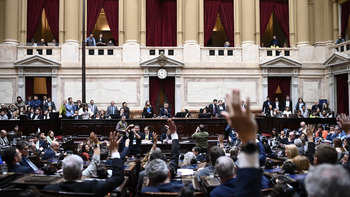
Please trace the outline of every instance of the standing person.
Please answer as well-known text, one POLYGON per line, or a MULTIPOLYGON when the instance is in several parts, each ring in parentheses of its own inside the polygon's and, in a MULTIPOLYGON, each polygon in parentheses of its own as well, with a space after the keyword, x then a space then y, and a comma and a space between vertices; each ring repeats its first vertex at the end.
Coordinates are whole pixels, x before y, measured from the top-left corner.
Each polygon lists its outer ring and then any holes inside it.
POLYGON ((72 119, 74 114, 75 108, 72 98, 73 97, 69 97, 68 99, 68 103, 65 104, 66 112, 66 118, 68 119, 72 119))
POLYGON ((271 103, 270 98, 268 95, 266 98, 266 101, 264 101, 262 111, 262 113, 267 114, 269 109, 269 106, 272 105, 272 101, 271 103))
POLYGON ((94 100, 91 100, 90 103, 89 107, 88 105, 89 109, 91 109, 91 112, 95 115, 97 113, 99 113, 98 107, 94 104, 94 100))
POLYGON ((149 116, 153 117, 154 113, 154 110, 149 100, 148 99, 145 103, 145 106, 143 110, 143 113, 145 113, 149 114, 149 116))
POLYGON ((85 42, 87 45, 88 46, 96 46, 96 42, 94 36, 93 38, 93 33, 90 33, 89 37, 85 40, 85 42))
POLYGON ((292 100, 291 102, 290 97, 289 95, 286 95, 286 98, 283 102, 282 106, 283 110, 281 111, 286 111, 286 107, 289 107, 289 112, 290 110, 293 114, 292 110, 293 108, 292 100))
POLYGON ((273 108, 275 109, 279 109, 277 110, 282 111, 281 102, 280 103, 278 97, 275 97, 275 102, 273 104, 273 108))
POLYGON ((127 137, 127 136, 126 132, 131 128, 135 126, 132 124, 128 126, 128 123, 126 121, 126 116, 124 116, 126 115, 122 116, 120 121, 118 123, 116 127, 116 131, 119 132, 119 137, 123 137, 123 139, 121 141, 119 148, 119 152, 122 152, 125 146, 125 141, 127 137))
POLYGON ((59 113, 61 117, 65 118, 66 116, 66 107, 67 101, 65 98, 63 101, 63 104, 61 105, 59 113))
POLYGON ((124 109, 124 114, 127 118, 128 120, 130 117, 129 115, 130 111, 129 107, 128 107, 126 102, 123 102, 122 105, 121 109, 124 109))
POLYGON ((113 104, 115 104, 114 101, 111 101, 111 105, 107 107, 107 111, 106 116, 108 116, 112 114, 117 114, 118 112, 118 108, 113 104))
POLYGON ((99 38, 98 38, 96 46, 106 46, 106 42, 104 38, 103 39, 103 35, 101 32, 99 35, 99 38))
POLYGON ((49 97, 48 96, 47 101, 45 105, 45 109, 48 110, 51 105, 52 109, 52 110, 56 111, 56 107, 54 102, 50 100, 52 99, 49 97))
POLYGON ((209 104, 208 108, 212 111, 211 112, 212 116, 216 116, 216 114, 218 114, 220 110, 219 109, 217 104, 218 100, 216 99, 215 99, 214 98, 213 103, 209 104))
POLYGON ((18 108, 20 109, 21 107, 25 107, 25 103, 19 95, 17 98, 17 100, 15 104, 17 107, 18 108))
POLYGON ((86 119, 84 120, 92 118, 94 114, 93 113, 86 103, 83 103, 82 106, 83 107, 79 109, 79 116, 83 117, 80 119, 86 119))
POLYGON ((35 94, 34 99, 35 100, 31 100, 30 105, 35 111, 38 107, 39 109, 41 105, 41 102, 35 94))
POLYGON ((305 106, 306 109, 306 105, 302 98, 300 97, 298 100, 297 104, 295 106, 295 111, 299 111, 298 110, 302 111, 302 106, 305 106))
POLYGON ((164 107, 162 108, 161 108, 160 112, 160 116, 162 117, 166 117, 170 118, 172 117, 171 114, 171 108, 170 110, 169 105, 168 103, 164 103, 164 107))
POLYGON ((134 155, 134 156, 139 155, 141 155, 141 140, 140 131, 140 127, 139 125, 135 125, 133 129, 132 127, 129 137, 130 141, 129 147, 129 151, 128 156, 130 157, 134 155))
POLYGON ((45 111, 47 110, 46 106, 47 100, 47 96, 45 95, 44 94, 43 99, 41 104, 41 108, 44 112, 45 111))
POLYGON ((201 153, 205 152, 206 154, 207 152, 208 144, 208 140, 209 134, 206 130, 206 128, 202 124, 198 126, 195 132, 192 136, 193 140, 194 138, 196 142, 196 147, 200 147, 201 149, 201 153))

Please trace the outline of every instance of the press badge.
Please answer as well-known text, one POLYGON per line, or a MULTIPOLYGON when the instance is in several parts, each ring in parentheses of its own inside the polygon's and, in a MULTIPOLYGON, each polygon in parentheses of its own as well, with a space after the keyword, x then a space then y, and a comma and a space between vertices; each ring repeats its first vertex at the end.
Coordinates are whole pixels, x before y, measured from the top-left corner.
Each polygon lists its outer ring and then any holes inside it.
POLYGON ((136 140, 133 140, 133 145, 136 145, 136 140))

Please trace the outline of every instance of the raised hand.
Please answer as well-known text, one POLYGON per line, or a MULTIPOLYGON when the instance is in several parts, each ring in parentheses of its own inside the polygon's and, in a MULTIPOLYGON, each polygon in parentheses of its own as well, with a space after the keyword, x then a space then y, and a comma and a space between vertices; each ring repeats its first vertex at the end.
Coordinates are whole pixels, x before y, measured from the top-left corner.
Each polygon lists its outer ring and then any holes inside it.
POLYGON ((158 136, 156 132, 153 132, 153 136, 154 144, 157 144, 158 138, 158 136))
POLYGON ((342 113, 337 119, 338 119, 338 125, 344 130, 347 135, 350 134, 350 120, 349 116, 346 116, 348 115, 342 113))
POLYGON ((165 126, 171 131, 171 135, 172 134, 176 133, 177 130, 175 122, 173 121, 169 118, 167 121, 168 125, 165 126))
POLYGON ((108 147, 111 152, 111 153, 118 152, 119 145, 123 137, 120 137, 118 140, 119 132, 117 134, 114 130, 114 132, 110 132, 110 139, 109 137, 110 142, 109 147, 108 147))
POLYGON ((257 124, 255 120, 252 116, 251 114, 249 105, 250 105, 248 96, 247 101, 246 109, 242 109, 240 103, 240 91, 235 89, 230 92, 232 93, 226 95, 225 99, 226 105, 227 103, 228 112, 223 111, 221 112, 222 114, 226 119, 229 125, 237 131, 243 144, 247 143, 250 140, 255 141, 256 135, 258 129, 257 124))
POLYGON ((306 134, 308 138, 309 142, 313 142, 313 134, 315 130, 315 127, 309 124, 307 128, 307 133, 306 134))
POLYGON ((99 141, 96 134, 93 132, 91 132, 90 135, 90 139, 96 144, 98 144, 99 141))
POLYGON ((129 147, 130 139, 126 139, 125 142, 125 147, 129 147))
POLYGON ((224 138, 221 134, 218 136, 218 140, 221 145, 224 141, 224 138))

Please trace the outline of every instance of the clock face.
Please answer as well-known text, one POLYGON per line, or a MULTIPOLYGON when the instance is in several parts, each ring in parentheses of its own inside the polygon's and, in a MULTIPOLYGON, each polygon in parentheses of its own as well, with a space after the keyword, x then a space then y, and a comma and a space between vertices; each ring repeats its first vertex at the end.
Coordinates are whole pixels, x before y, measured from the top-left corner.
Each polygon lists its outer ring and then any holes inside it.
POLYGON ((164 69, 159 69, 158 72, 158 78, 161 79, 165 79, 167 76, 167 71, 164 69))

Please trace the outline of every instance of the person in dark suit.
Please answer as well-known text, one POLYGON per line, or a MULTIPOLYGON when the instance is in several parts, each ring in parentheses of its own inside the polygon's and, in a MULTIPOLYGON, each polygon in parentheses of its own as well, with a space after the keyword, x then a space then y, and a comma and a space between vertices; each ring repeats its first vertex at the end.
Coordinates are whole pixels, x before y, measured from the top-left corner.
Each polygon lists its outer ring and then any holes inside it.
POLYGON ((96 46, 106 46, 106 42, 104 38, 103 39, 103 35, 101 32, 99 35, 99 39, 98 37, 96 46))
POLYGON ((145 103, 145 106, 143 110, 143 113, 145 113, 149 114, 149 116, 153 117, 154 113, 154 110, 149 100, 148 99, 145 103))
POLYGON ((152 141, 153 144, 153 135, 150 131, 148 126, 147 125, 144 129, 144 133, 141 135, 141 139, 147 141, 152 141))
POLYGON ((28 143, 25 141, 21 141, 16 144, 17 149, 21 152, 22 157, 22 161, 20 163, 21 166, 25 166, 29 167, 35 172, 39 170, 35 164, 34 164, 28 159, 29 151, 28 143))
POLYGON ((216 197, 233 196, 236 192, 236 190, 237 178, 235 177, 236 173, 235 166, 233 161, 230 157, 222 156, 216 160, 215 168, 215 172, 219 175, 220 179, 221 185, 218 186, 211 191, 210 196, 216 197))
POLYGON ((292 109, 293 111, 293 105, 291 99, 290 101, 290 96, 288 95, 286 95, 286 98, 283 102, 283 107, 282 105, 283 110, 281 111, 285 111, 287 106, 288 106, 290 111, 293 113, 292 109))
POLYGON ((128 156, 136 155, 141 154, 141 143, 142 139, 140 135, 140 127, 139 125, 135 125, 133 129, 132 127, 130 134, 129 135, 130 142, 131 142, 129 146, 128 156))
POLYGON ((272 40, 270 42, 270 46, 275 46, 273 45, 280 46, 281 46, 280 43, 277 39, 275 35, 274 35, 272 40))
POLYGON ((282 109, 282 104, 279 100, 278 97, 275 97, 275 102, 273 102, 273 105, 272 105, 275 110, 277 108, 280 112, 282 109))
POLYGON ((195 154, 197 162, 198 161, 206 161, 206 160, 202 154, 199 152, 201 152, 201 148, 197 147, 193 147, 192 150, 193 153, 195 154))
POLYGON ((158 158, 153 160, 147 165, 146 169, 146 173, 150 180, 151 186, 146 187, 142 189, 141 193, 152 192, 179 192, 183 185, 184 184, 176 184, 167 182, 177 174, 177 170, 179 161, 180 147, 178 135, 176 129, 175 122, 168 118, 168 123, 169 129, 171 133, 172 139, 172 145, 171 158, 169 164, 169 168, 164 160, 158 158))
POLYGON ((169 105, 168 103, 164 103, 164 106, 165 107, 161 108, 160 113, 160 117, 166 117, 170 118, 172 117, 171 114, 171 108, 170 110, 169 105))
POLYGON ((218 107, 217 102, 218 102, 217 99, 214 99, 212 104, 209 104, 208 108, 210 109, 212 115, 215 116, 215 115, 220 113, 220 111, 218 107))
POLYGON ((28 173, 34 173, 34 172, 31 167, 25 166, 21 166, 20 164, 22 160, 22 156, 20 151, 15 147, 11 147, 9 148, 8 148, 3 152, 2 157, 3 161, 5 161, 8 167, 8 171, 10 172, 21 173, 27 174, 28 173))
POLYGON ((75 111, 73 117, 73 119, 77 120, 81 120, 83 118, 81 117, 83 116, 79 115, 79 111, 75 111))
MULTIPOLYGON (((94 181, 79 181, 81 178, 83 166, 83 161, 81 157, 77 155, 72 155, 68 156, 62 161, 63 176, 65 180, 63 183, 49 185, 44 188, 45 190, 58 191, 75 192, 94 193, 99 196, 104 196, 111 192, 116 188, 121 185, 124 181, 124 161, 120 157, 118 150, 120 141, 118 139, 118 134, 110 132, 110 143, 109 148, 111 152, 111 157, 113 169, 113 173, 111 177, 102 182, 94 181)), ((99 148, 99 145, 94 145, 98 148, 99 148)))
POLYGON ((272 103, 270 100, 270 98, 268 95, 266 98, 266 102, 265 100, 263 104, 262 113, 263 113, 267 114, 268 108, 269 110, 269 105, 273 104, 272 103))
POLYGON ((315 105, 312 106, 312 111, 316 111, 318 109, 316 108, 322 109, 323 108, 321 103, 320 105, 319 102, 320 101, 315 101, 315 105))
POLYGON ((46 105, 47 101, 48 102, 46 94, 45 96, 44 94, 43 99, 41 103, 41 106, 40 106, 43 111, 47 110, 46 105))
POLYGON ((167 143, 171 142, 172 138, 171 137, 171 133, 167 128, 167 131, 163 133, 162 132, 161 138, 161 142, 165 144, 166 143, 167 143))
POLYGON ((130 110, 128 106, 127 108, 127 104, 128 103, 124 102, 123 101, 121 109, 124 109, 124 114, 127 118, 127 119, 131 118, 129 116, 130 110))
POLYGON ((43 118, 43 117, 40 113, 39 109, 36 109, 34 115, 32 116, 32 120, 42 120, 43 118))
POLYGON ((41 106, 41 102, 36 95, 35 97, 34 95, 34 100, 31 100, 30 104, 30 108, 31 107, 35 110, 41 106))
POLYGON ((99 113, 98 108, 94 103, 94 100, 91 100, 90 103, 90 105, 88 105, 88 108, 91 109, 91 113, 92 111, 94 115, 97 113, 99 113))
POLYGON ((106 116, 109 116, 111 114, 117 114, 118 112, 118 108, 113 104, 115 104, 114 101, 111 101, 111 105, 107 107, 106 116))
POLYGON ((33 150, 38 153, 40 154, 40 153, 44 151, 48 148, 47 144, 45 140, 40 139, 40 134, 37 134, 33 136, 33 150))
POLYGON ((42 161, 43 160, 53 159, 56 158, 56 153, 59 149, 60 146, 58 142, 56 141, 52 141, 50 145, 50 148, 48 148, 42 157, 42 161))
POLYGON ((52 99, 49 97, 48 96, 47 101, 45 104, 45 110, 48 110, 49 106, 53 107, 52 108, 52 110, 56 111, 56 107, 54 102, 50 100, 52 99))

